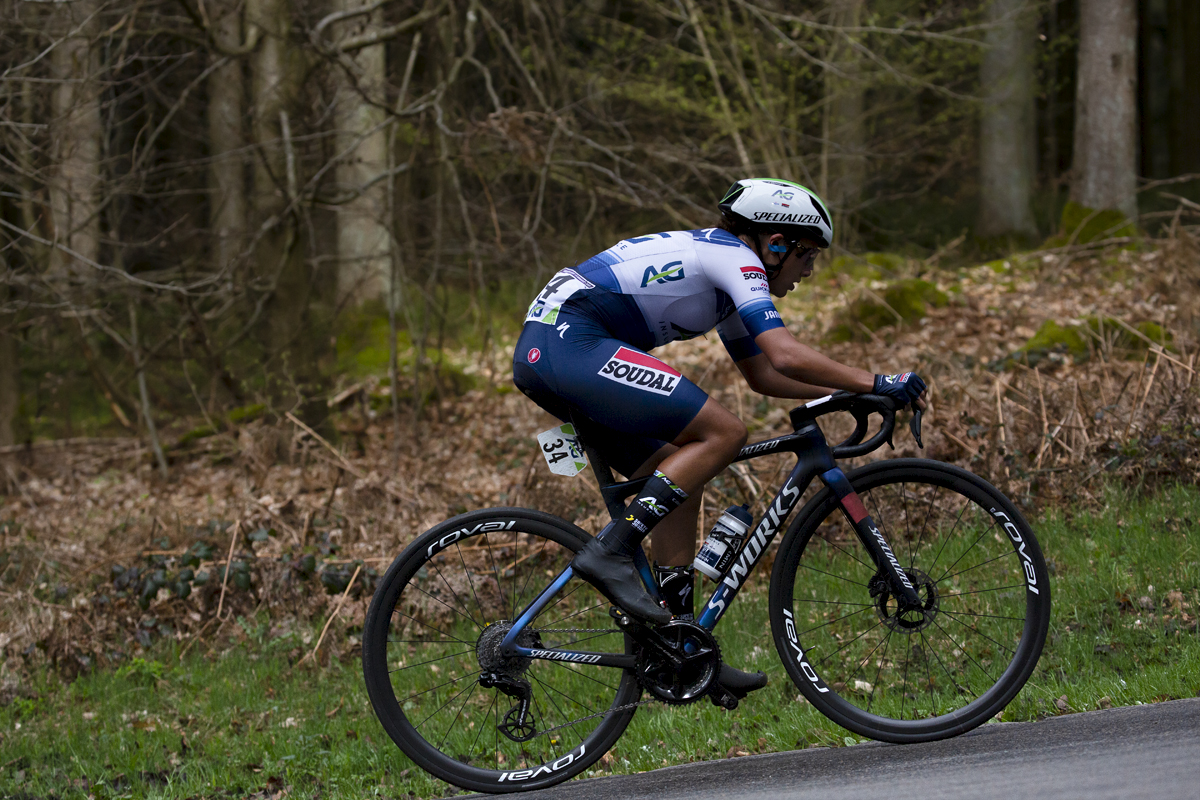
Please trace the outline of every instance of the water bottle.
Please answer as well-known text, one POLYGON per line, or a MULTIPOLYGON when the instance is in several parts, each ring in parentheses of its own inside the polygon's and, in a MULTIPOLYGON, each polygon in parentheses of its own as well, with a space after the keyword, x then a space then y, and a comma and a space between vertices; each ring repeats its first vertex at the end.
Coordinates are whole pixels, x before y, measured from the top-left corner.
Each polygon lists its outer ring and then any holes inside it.
POLYGON ((708 537, 700 549, 693 564, 694 568, 714 580, 719 580, 733 560, 753 520, 747 505, 729 507, 716 522, 708 537))

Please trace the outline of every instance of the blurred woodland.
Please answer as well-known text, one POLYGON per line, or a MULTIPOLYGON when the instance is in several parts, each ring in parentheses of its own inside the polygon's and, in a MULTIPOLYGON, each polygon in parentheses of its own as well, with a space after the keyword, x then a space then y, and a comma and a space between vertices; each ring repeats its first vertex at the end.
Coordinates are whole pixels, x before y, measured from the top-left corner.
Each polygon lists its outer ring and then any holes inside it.
POLYGON ((793 178, 817 190, 834 208, 839 248, 925 257, 957 240, 956 256, 995 255, 1060 235, 1059 246, 1150 231, 1194 211, 1200 162, 1200 49, 1200 6, 1187 0, 823 0, 803 7, 774 0, 379 0, 71 0, 64 2, 1 0, 0 10, 0 446, 27 446, 37 440, 120 435, 140 437, 164 478, 179 437, 228 430, 239 420, 294 412, 314 426, 324 425, 329 399, 370 372, 380 381, 376 402, 401 430, 419 434, 424 403, 463 386, 439 364, 448 344, 488 353, 515 327, 528 295, 553 271, 638 231, 711 226, 715 202, 734 178, 754 174, 793 178))
MULTIPOLYGON (((812 186, 833 208, 837 243, 816 274, 780 307, 793 330, 834 357, 876 371, 918 368, 932 383, 926 454, 973 468, 1029 507, 1047 499, 1099 504, 1105 481, 1195 480, 1200 464, 1200 416, 1194 369, 1200 330, 1200 4, 1192 0, 734 0, 70 0, 0 0, 0 612, 0 649, 49 658, 69 672, 120 659, 158 637, 237 636, 229 616, 260 610, 320 619, 340 591, 353 597, 352 630, 378 571, 418 532, 451 514, 492 504, 533 505, 595 529, 604 511, 588 475, 572 482, 543 473, 532 435, 552 423, 511 387, 508 364, 524 306, 549 275, 631 234, 714 225, 716 201, 736 177, 773 174, 812 186)), ((787 404, 751 395, 715 339, 674 344, 663 356, 748 422, 754 439, 784 432, 787 404)), ((729 501, 761 503, 777 466, 768 460, 717 478, 704 497, 708 520, 729 501)), ((906 434, 897 435, 900 453, 917 454, 906 434)), ((330 647, 353 648, 341 629, 330 647)))

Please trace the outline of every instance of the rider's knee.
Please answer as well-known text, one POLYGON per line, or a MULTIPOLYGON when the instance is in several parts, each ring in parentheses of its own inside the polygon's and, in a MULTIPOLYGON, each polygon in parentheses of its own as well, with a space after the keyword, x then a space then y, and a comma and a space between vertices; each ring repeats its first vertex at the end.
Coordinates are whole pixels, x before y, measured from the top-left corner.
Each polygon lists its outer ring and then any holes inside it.
POLYGON ((731 461, 746 443, 748 438, 748 430, 741 420, 731 415, 732 421, 723 426, 720 438, 725 454, 731 461))

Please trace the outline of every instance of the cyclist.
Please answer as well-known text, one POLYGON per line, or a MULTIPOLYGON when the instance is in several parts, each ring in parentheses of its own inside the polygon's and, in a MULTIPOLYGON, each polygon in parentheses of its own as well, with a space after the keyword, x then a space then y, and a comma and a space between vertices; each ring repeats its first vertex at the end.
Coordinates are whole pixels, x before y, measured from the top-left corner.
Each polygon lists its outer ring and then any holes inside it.
MULTIPOLYGON (((745 424, 679 372, 646 352, 667 342, 697 337, 715 328, 750 388, 764 395, 800 399, 820 397, 837 390, 881 393, 924 408, 924 382, 912 372, 878 375, 833 361, 792 337, 770 297, 783 297, 812 272, 816 253, 832 244, 831 218, 819 197, 805 187, 785 180, 756 178, 736 181, 719 204, 721 219, 717 228, 663 232, 624 240, 574 267, 557 272, 530 305, 514 357, 514 383, 544 410, 567 422, 573 408, 583 413, 579 433, 619 472, 630 478, 651 476, 624 516, 585 546, 573 559, 574 572, 597 588, 620 609, 645 622, 660 624, 691 612, 695 534, 703 485, 730 464, 748 438, 745 424), (656 576, 671 609, 664 609, 647 594, 631 556, 652 528, 656 576)), ((748 674, 722 664, 719 682, 739 697, 766 684, 763 673, 748 674)))

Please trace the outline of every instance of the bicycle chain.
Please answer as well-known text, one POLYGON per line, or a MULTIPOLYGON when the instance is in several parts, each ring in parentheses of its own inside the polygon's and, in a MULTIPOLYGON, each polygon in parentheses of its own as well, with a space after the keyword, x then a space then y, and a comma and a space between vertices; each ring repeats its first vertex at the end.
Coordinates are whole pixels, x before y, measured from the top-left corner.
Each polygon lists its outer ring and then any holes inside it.
MULTIPOLYGON (((542 737, 560 730, 580 724, 587 721, 653 703, 663 702, 652 697, 619 706, 547 729, 536 733, 530 740, 542 737)), ((625 633, 617 629, 532 629, 528 628, 525 630, 535 630, 540 633, 544 632, 548 633, 552 632, 575 633, 589 632, 606 633, 625 633)))
POLYGON ((652 703, 659 703, 663 702, 654 698, 650 698, 626 704, 601 712, 559 725, 536 734, 529 739, 531 740, 541 737, 562 729, 576 725, 589 720, 605 716, 652 703))

